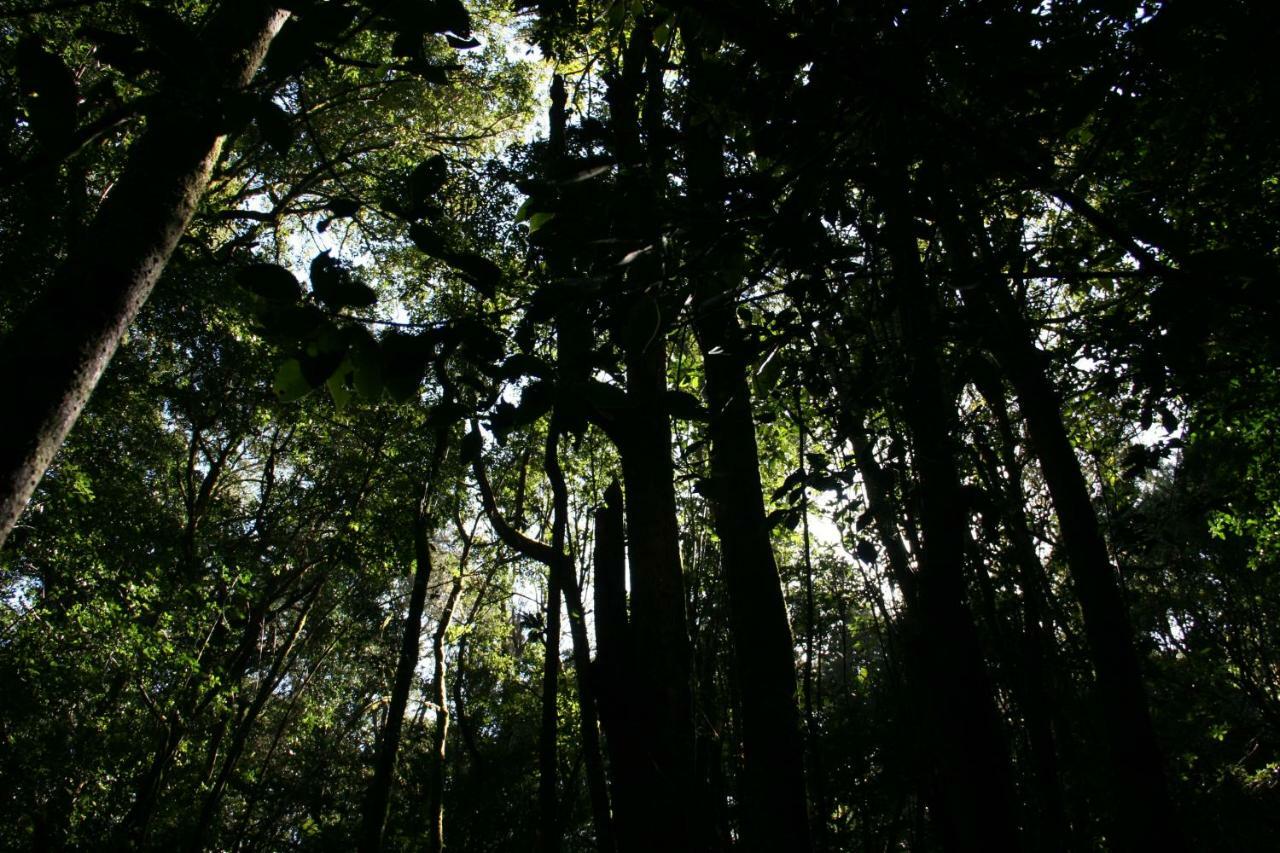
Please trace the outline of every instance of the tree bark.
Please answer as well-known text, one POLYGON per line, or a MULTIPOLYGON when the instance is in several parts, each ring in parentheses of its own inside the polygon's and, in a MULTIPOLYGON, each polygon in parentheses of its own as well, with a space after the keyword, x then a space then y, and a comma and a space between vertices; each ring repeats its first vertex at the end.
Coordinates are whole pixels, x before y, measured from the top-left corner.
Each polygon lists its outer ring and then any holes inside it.
MULTIPOLYGON (((558 443, 565 424, 563 414, 559 410, 551 416, 544 456, 544 469, 553 492, 553 537, 550 570, 557 575, 567 605, 579 701, 581 743, 598 851, 612 853, 616 844, 601 746, 596 687, 580 586, 566 547, 566 532, 569 521, 568 492, 559 460, 558 443)), ((591 343, 590 326, 581 303, 573 300, 556 313, 557 369, 561 382, 575 384, 586 380, 589 368, 591 343)), ((562 76, 556 75, 552 81, 549 117, 549 141, 552 176, 563 181, 568 170, 565 143, 565 128, 567 117, 567 94, 562 76)), ((547 268, 554 278, 563 279, 572 274, 572 263, 558 252, 549 251, 547 268)))
POLYGON ((1022 594, 1023 627, 1022 648, 1018 658, 1029 749, 1038 802, 1037 821, 1030 838, 1036 849, 1051 853, 1071 849, 1071 829, 1067 814, 1051 711, 1054 703, 1047 671, 1051 665, 1052 640, 1043 622, 1044 571, 1034 547, 1025 510, 1026 500, 1022 487, 1022 467, 1015 454, 1015 443, 1001 388, 980 381, 976 384, 991 410, 997 425, 996 448, 984 454, 991 457, 986 463, 991 481, 1001 499, 1001 512, 1017 568, 1022 594))
MULTIPOLYGON (((483 507, 500 540, 523 555, 548 567, 549 588, 564 596, 569 614, 572 648, 579 702, 579 729, 582 740, 583 759, 588 775, 588 786, 598 850, 608 853, 615 845, 605 773, 600 746, 596 694, 593 681, 589 642, 580 588, 565 549, 565 536, 568 520, 568 495, 558 457, 559 426, 554 417, 548 434, 545 461, 546 472, 553 489, 553 544, 549 546, 527 537, 514 528, 499 512, 488 480, 478 456, 471 461, 481 493, 483 507)), ((539 751, 544 762, 550 751, 545 741, 539 751)), ((554 613, 559 621, 560 608, 557 600, 554 613)), ((548 717, 544 716, 543 726, 548 725, 548 717)), ((548 815, 543 812, 544 826, 548 815)), ((547 687, 544 670, 544 692, 547 687)), ((544 699, 544 714, 548 713, 544 699)))
MULTIPOLYGON (((728 593, 735 670, 742 697, 743 770, 739 785, 742 847, 747 850, 809 850, 810 841, 803 761, 804 746, 798 709, 794 642, 766 518, 747 369, 748 350, 735 313, 742 282, 733 270, 739 269, 742 250, 738 237, 723 230, 725 197, 723 153, 716 126, 708 110, 702 122, 686 122, 690 203, 698 257, 690 260, 695 279, 694 330, 703 360, 709 423, 711 472, 709 494, 728 593)), ((704 60, 695 39, 686 55, 692 108, 710 106, 699 102, 704 60)))
POLYGON ((960 481, 952 448, 956 407, 946 392, 941 371, 940 341, 933 297, 927 286, 914 232, 906 164, 891 151, 884 159, 885 176, 876 195, 884 213, 884 235, 894 273, 896 301, 906 365, 906 385, 901 401, 918 479, 918 508, 922 539, 917 586, 919 640, 924 646, 916 691, 920 701, 938 701, 929 695, 943 696, 948 708, 935 714, 934 741, 942 839, 948 851, 1005 851, 1019 849, 1013 787, 1007 749, 975 627, 966 605, 963 562, 967 517, 960 499, 960 481))
POLYGON ((271 41, 290 13, 265 2, 225 3, 205 36, 212 49, 194 90, 174 84, 165 92, 169 104, 150 119, 147 129, 130 150, 127 165, 100 208, 80 245, 74 248, 46 291, 18 318, 0 348, 9 380, 0 447, 0 547, 14 526, 140 308, 144 304, 186 228, 206 188, 224 139, 221 105, 226 96, 245 90, 261 63, 271 41))
POLYGON ((628 675, 634 666, 627 619, 625 546, 622 490, 615 481, 605 492, 603 505, 594 514, 595 532, 593 561, 595 581, 594 589, 596 646, 595 672, 601 719, 609 761, 608 768, 612 791, 613 814, 619 850, 640 853, 635 841, 641 835, 637 829, 644 817, 640 807, 644 793, 639 787, 643 774, 641 767, 642 745, 638 738, 637 722, 631 718, 636 708, 628 675))
POLYGON ((945 188, 939 186, 938 199, 944 238, 958 270, 971 276, 976 287, 964 293, 965 302, 1014 391, 1032 449, 1037 458, 1058 519, 1062 544, 1081 611, 1096 678, 1096 700, 1102 709, 1112 773, 1114 844, 1122 850, 1186 850, 1187 846, 1169 796, 1162 752, 1156 740, 1128 609, 1098 521, 1081 467, 1064 423, 1062 399, 1050 378, 1048 355, 1037 346, 1015 300, 995 270, 974 259, 961 217, 945 188))
POLYGON ((632 296, 616 340, 625 357, 627 419, 615 432, 621 458, 631 587, 630 630, 636 656, 636 697, 645 710, 635 717, 644 752, 637 789, 645 795, 644 816, 633 842, 644 849, 702 849, 711 835, 699 810, 693 758, 694 748, 690 653, 676 511, 670 419, 666 410, 667 333, 674 310, 664 286, 667 276, 662 257, 663 236, 657 213, 662 134, 661 86, 645 88, 645 66, 654 69, 651 22, 641 20, 630 36, 620 76, 610 80, 607 93, 616 152, 623 165, 619 188, 627 201, 617 232, 622 239, 644 245, 640 255, 626 267, 621 288, 632 296), (647 149, 641 145, 637 99, 644 93, 647 149))
POLYGON ((457 602, 463 587, 463 571, 470 544, 468 540, 456 575, 453 580, 432 639, 433 662, 435 671, 432 683, 432 700, 435 711, 435 725, 429 777, 430 808, 428 818, 428 853, 440 853, 443 849, 443 829, 444 771, 446 756, 446 747, 450 716, 446 703, 445 638, 453 618, 457 602))
POLYGON ((558 853, 561 847, 561 830, 559 817, 557 732, 558 728, 558 697, 560 665, 561 595, 558 572, 548 566, 545 610, 544 647, 540 728, 539 733, 539 850, 543 853, 558 853))
POLYGON ((596 694, 591 663, 591 655, 580 586, 565 546, 565 529, 569 519, 568 493, 558 456, 559 426, 554 414, 547 438, 545 469, 553 491, 554 513, 553 549, 557 555, 552 570, 558 573, 568 613, 579 705, 581 745, 599 853, 611 853, 616 848, 600 740, 596 694))
POLYGON ((223 760, 219 773, 203 802, 197 824, 191 837, 190 849, 196 852, 207 848, 210 834, 215 828, 222 797, 243 752, 259 715, 284 676, 299 635, 306 623, 324 582, 320 580, 308 595, 290 631, 288 638, 276 656, 271 668, 263 679, 253 700, 238 723, 232 741, 223 760))
POLYGON ((418 501, 412 524, 415 555, 415 571, 386 721, 379 741, 373 774, 365 796, 358 849, 363 853, 377 853, 381 850, 391 788, 409 695, 420 652, 421 629, 428 588, 433 570, 430 551, 430 502, 444 446, 438 445, 433 472, 418 501))

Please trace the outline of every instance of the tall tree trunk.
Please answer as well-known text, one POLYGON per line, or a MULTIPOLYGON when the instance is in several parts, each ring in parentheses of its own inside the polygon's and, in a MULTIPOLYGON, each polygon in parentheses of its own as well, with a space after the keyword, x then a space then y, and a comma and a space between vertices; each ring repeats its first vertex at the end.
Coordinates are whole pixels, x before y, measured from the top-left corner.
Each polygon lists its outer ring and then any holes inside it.
POLYGON ((1062 420, 1060 397, 1047 378, 1045 355, 1024 337, 1016 352, 1001 360, 1011 381, 1059 521, 1061 540, 1084 619, 1085 631, 1096 675, 1096 692, 1104 714, 1112 765, 1119 848, 1134 851, 1158 849, 1174 852, 1187 849, 1178 821, 1173 815, 1164 772, 1163 757, 1152 726, 1145 687, 1128 612, 1076 455, 1062 420))
POLYGON ((642 765, 643 746, 639 736, 639 724, 633 717, 638 711, 631 675, 635 665, 627 617, 625 540, 622 490, 615 481, 604 493, 604 504, 595 511, 594 564, 594 622, 597 643, 595 669, 601 721, 606 737, 614 819, 619 849, 626 853, 639 853, 640 824, 646 818, 643 812, 642 765))
POLYGON ((997 428, 996 448, 985 452, 987 469, 995 491, 1001 498, 1001 512, 1013 554, 1022 593, 1023 633, 1019 668, 1032 770, 1038 797, 1037 824, 1031 838, 1036 849, 1050 853, 1071 849, 1071 830, 1067 815, 1051 712, 1053 700, 1046 671, 1051 664, 1050 653, 1052 642, 1044 623, 1043 591, 1045 587, 1043 567, 1035 550, 1025 510, 1026 500, 1022 487, 1022 467, 1016 456, 1014 436, 1010 425, 1002 388, 980 381, 976 384, 992 412, 997 428))
POLYGON ((803 767, 803 748, 797 704, 794 644, 766 520, 741 331, 734 317, 734 301, 722 301, 711 311, 701 307, 714 295, 704 292, 695 323, 700 350, 704 353, 705 386, 711 441, 711 501, 728 593, 735 668, 742 696, 743 775, 740 784, 743 846, 750 850, 808 850, 809 838, 803 767))
MULTIPOLYGON (((803 685, 805 736, 808 753, 808 775, 812 797, 812 811, 813 847, 820 853, 826 850, 828 843, 828 824, 831 811, 828 797, 816 708, 821 702, 821 654, 814 639, 818 629, 809 515, 810 507, 806 475, 801 483, 801 508, 802 557, 804 566, 806 607, 805 661, 803 685)), ((798 466, 807 475, 808 468, 807 429, 801 395, 796 393, 796 424, 798 432, 798 466)))
MULTIPOLYGON (((616 847, 601 745, 595 682, 580 585, 566 547, 566 532, 569 521, 568 492, 559 460, 558 444, 563 427, 563 415, 558 411, 551 417, 544 455, 544 468, 553 492, 553 534, 551 571, 558 574, 568 611, 578 693, 582 754, 584 760, 598 851, 612 853, 616 847)), ((557 369, 561 383, 574 384, 585 380, 589 371, 591 342, 590 327, 582 304, 575 299, 562 308, 556 315, 557 369)), ((554 179, 564 180, 568 171, 565 147, 565 129, 567 114, 567 94, 562 76, 556 75, 552 81, 549 117, 549 144, 552 160, 551 169, 554 179)), ((548 270, 554 278, 562 279, 572 274, 572 263, 552 249, 548 254, 548 270)))
MULTIPOLYGON (((581 591, 565 548, 568 519, 568 493, 558 459, 559 423, 554 415, 547 439, 545 462, 546 472, 553 489, 553 542, 551 546, 529 538, 517 530, 499 512, 479 455, 472 459, 473 468, 481 493, 483 507, 501 541, 525 556, 542 563, 548 568, 550 590, 563 595, 568 608, 578 696, 580 732, 598 848, 602 853, 608 853, 615 845, 605 773, 600 745, 597 706, 581 591)), ((554 706, 549 711, 545 691, 555 688, 547 683, 548 673, 544 668, 543 740, 540 747, 541 770, 546 771, 548 761, 554 757, 555 739, 546 740, 554 731, 554 706)), ((558 661, 560 608, 558 599, 554 604, 556 638, 547 640, 555 643, 558 677, 558 661)), ((540 787, 542 809, 550 809, 551 789, 540 787)), ((550 827, 548 811, 543 811, 544 828, 550 827)), ((555 778, 543 772, 539 785, 549 778, 555 778)), ((548 619, 552 613, 553 603, 548 601, 548 619)))
POLYGON ((200 851, 208 846, 210 833, 214 830, 222 797, 243 753, 258 717, 284 676, 295 645, 324 584, 322 579, 307 596, 284 644, 276 656, 269 671, 263 679, 252 701, 237 724, 232 741, 223 760, 219 773, 203 802, 197 823, 191 836, 190 849, 200 851))
POLYGON ((884 213, 884 236, 894 274, 895 299, 906 361, 906 383, 901 404, 912 447, 919 492, 918 509, 922 540, 917 587, 920 640, 926 646, 916 690, 922 701, 931 694, 945 697, 946 711, 937 714, 934 738, 942 836, 946 849, 960 851, 1005 851, 1018 849, 1013 787, 1007 749, 973 621, 966 606, 963 561, 967 518, 960 496, 960 481, 954 457, 955 408, 942 379, 940 343, 934 296, 927 286, 915 236, 906 163, 890 151, 883 164, 886 172, 877 196, 884 213))
POLYGON ((446 703, 445 638, 453 618, 457 602, 463 587, 463 572, 471 544, 468 539, 457 572, 454 577, 432 639, 434 674, 432 684, 432 701, 435 711, 435 724, 428 785, 430 804, 428 819, 428 853, 440 853, 443 849, 443 826, 444 774, 447 738, 450 718, 446 703))
POLYGON ((436 457, 431 475, 417 503, 412 524, 415 555, 415 571, 386 721, 379 740, 373 775, 365 795, 358 848, 362 853, 378 853, 381 849, 391 788, 409 695, 420 652, 421 629, 428 588, 433 570, 430 551, 431 499, 444 449, 442 431, 437 440, 436 457))
POLYGON ((257 71, 271 41, 289 13, 266 2, 226 3, 215 16, 205 37, 210 47, 207 67, 199 69, 196 84, 170 84, 166 107, 150 117, 147 129, 130 150, 127 165, 100 208, 82 241, 71 253, 46 291, 18 318, 0 348, 0 357, 9 377, 0 446, 0 547, 13 527, 53 457, 73 425, 128 328, 149 295, 186 228, 206 188, 224 138, 222 104, 227 96, 244 89, 257 71))
POLYGON ((944 238, 959 270, 974 278, 975 289, 964 293, 965 301, 1013 389, 1060 525, 1061 541, 1080 606, 1096 679, 1096 699, 1103 712, 1113 780, 1115 843, 1119 849, 1180 851, 1188 848, 1169 798, 1162 752, 1156 740, 1128 609, 1074 448, 1066 430, 1061 397, 1050 378, 1049 356, 1039 348, 1014 298, 1002 280, 999 269, 975 258, 965 233, 984 233, 977 229, 964 230, 962 217, 945 188, 937 192, 944 238))
POLYGON ((612 853, 615 845, 599 732, 596 692, 593 677, 589 642, 580 586, 566 547, 565 532, 569 517, 568 492, 559 462, 558 449, 560 430, 557 418, 553 415, 547 439, 545 469, 553 491, 554 513, 553 549, 557 558, 553 570, 558 572, 568 614, 578 696, 582 757, 586 769, 588 789, 599 853, 612 853))
POLYGON ((741 281, 734 271, 741 268, 742 247, 738 235, 723 232, 725 188, 722 145, 701 86, 705 64, 697 40, 692 40, 686 59, 690 83, 690 106, 703 121, 686 123, 690 199, 695 251, 702 253, 690 261, 695 278, 694 329, 703 357, 710 440, 710 498, 728 594, 735 669, 742 697, 743 772, 739 783, 742 846, 747 850, 809 850, 810 842, 803 762, 804 748, 798 709, 794 643, 767 524, 747 369, 748 348, 735 314, 741 281))
POLYGON ((539 733, 539 850, 543 853, 558 853, 561 847, 561 831, 559 818, 557 733, 558 729, 558 695, 560 668, 561 594, 558 573, 548 566, 545 611, 544 648, 540 728, 539 733))
POLYGON ((671 428, 666 406, 667 333, 674 311, 671 296, 666 293, 657 185, 666 177, 655 167, 663 158, 658 140, 662 139, 661 70, 653 53, 652 22, 641 20, 631 34, 620 75, 610 81, 607 93, 616 147, 623 168, 619 187, 627 201, 618 232, 625 241, 638 241, 646 248, 624 271, 623 290, 631 295, 629 310, 616 339, 625 357, 627 420, 619 429, 631 587, 631 637, 637 653, 637 698, 648 711, 637 715, 645 753, 640 770, 646 775, 637 788, 646 796, 645 818, 635 829, 634 844, 647 849, 701 849, 710 835, 699 809, 695 776, 690 654, 675 499, 671 428), (641 146, 637 98, 644 93, 647 149, 641 146), (646 65, 657 73, 659 85, 644 87, 646 65))

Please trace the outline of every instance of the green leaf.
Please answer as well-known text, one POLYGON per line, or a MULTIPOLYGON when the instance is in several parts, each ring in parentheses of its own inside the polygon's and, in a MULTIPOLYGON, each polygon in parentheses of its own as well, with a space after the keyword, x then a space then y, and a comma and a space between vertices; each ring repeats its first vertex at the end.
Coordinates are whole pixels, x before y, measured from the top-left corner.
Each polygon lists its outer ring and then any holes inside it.
POLYGON ((434 14, 440 19, 432 29, 433 32, 442 33, 449 32, 464 38, 470 36, 472 24, 469 13, 465 5, 459 0, 435 0, 431 4, 434 14))
POLYGON ((463 438, 460 445, 460 454, 463 459, 469 460, 473 460, 479 457, 483 445, 480 433, 477 430, 473 429, 467 432, 463 438))
POLYGON ((446 256, 450 251, 448 244, 444 239, 429 227, 421 223, 412 223, 409 229, 409 236, 417 248, 430 256, 440 258, 446 256))
POLYGON ((474 37, 470 37, 465 39, 459 38, 449 34, 446 34, 445 38, 450 47, 456 50, 467 50, 480 47, 481 43, 474 37))
POLYGON ((310 269, 312 289, 318 298, 330 308, 337 309, 348 307, 366 307, 377 303, 377 293, 371 287, 354 279, 349 271, 341 262, 331 258, 327 250, 314 258, 310 269))
POLYGON ((95 45, 94 57, 97 61, 112 66, 127 75, 136 77, 155 67, 156 59, 153 51, 146 50, 142 40, 136 36, 102 29, 95 27, 83 27, 77 33, 95 45))
POLYGON ((784 363, 780 355, 780 347, 774 345, 764 360, 757 369, 753 377, 753 390, 756 396, 762 398, 767 397, 776 386, 781 376, 784 363))
POLYGON ((393 330, 384 335, 379 343, 382 356, 382 377, 386 391, 395 401, 404 402, 417 397, 428 358, 431 354, 431 345, 422 337, 393 330))
POLYGON ((300 284, 294 275, 279 265, 264 263, 255 263, 237 270, 235 276, 238 284, 270 302, 293 303, 301 299, 303 292, 300 284))
POLYGON ((480 255, 473 253, 451 253, 444 259, 453 267, 463 273, 474 287, 483 295, 488 298, 493 298, 502 279, 501 269, 492 261, 480 255))
POLYGON ((534 233, 556 217, 556 213, 552 212, 540 212, 532 214, 528 219, 529 229, 530 234, 534 233))
POLYGON ((162 4, 151 4, 133 4, 132 11, 140 26, 148 44, 168 59, 177 67, 192 72, 206 59, 205 45, 190 26, 162 4))
POLYGON ((281 402, 292 402, 303 398, 312 390, 312 386, 305 378, 300 361, 295 358, 286 361, 280 365, 275 374, 272 385, 273 391, 281 402))
POLYGON ((326 382, 344 362, 347 349, 342 343, 339 335, 329 335, 309 345, 303 353, 298 356, 303 376, 310 387, 315 388, 326 382))
POLYGON ((501 365, 499 372, 502 378, 514 379, 529 375, 545 378, 550 376, 553 370, 550 364, 540 357, 523 353, 517 353, 507 358, 501 365))
POLYGON ((257 106, 254 112, 254 120, 261 138, 280 156, 287 154, 292 145, 293 139, 292 116, 271 100, 263 100, 257 106))
POLYGON ((326 320, 324 314, 313 305, 307 304, 299 305, 280 302, 267 302, 257 314, 266 334, 275 341, 288 345, 294 345, 314 334, 326 320))
POLYGON ((410 175, 409 186, 411 209, 417 210, 423 207, 443 187, 448 175, 446 158, 438 153, 419 164, 410 175))
POLYGON ((420 29, 408 28, 397 32, 393 42, 391 52, 393 56, 402 58, 417 59, 424 55, 424 43, 425 33, 420 29))
POLYGON ((50 149, 62 149, 68 145, 77 125, 78 90, 74 76, 61 59, 44 48, 42 42, 34 37, 26 37, 18 45, 15 58, 19 84, 27 99, 27 111, 33 131, 44 147, 50 149))
POLYGON ((355 216, 361 206, 360 201, 356 199, 343 197, 339 197, 330 199, 327 206, 334 218, 345 218, 355 216))
POLYGON ((676 390, 668 390, 664 396, 665 408, 672 417, 683 420, 704 421, 708 419, 708 413, 696 396, 684 391, 676 390))
POLYGON ((383 374, 383 356, 378 344, 370 339, 367 343, 352 345, 349 355, 352 365, 353 383, 356 391, 363 397, 371 401, 376 401, 381 398, 385 385, 383 374))
POLYGON ((352 398, 352 391, 347 384, 347 380, 351 373, 351 367, 349 363, 345 363, 342 367, 331 375, 326 381, 326 385, 335 404, 336 409, 340 412, 344 410, 352 398))
POLYGON ((628 403, 625 391, 617 386, 595 380, 591 380, 586 383, 585 394, 586 401, 592 405, 602 410, 621 410, 627 408, 628 403))
POLYGON ((548 380, 539 379, 530 383, 522 390, 520 402, 516 409, 513 426, 519 427, 534 423, 545 414, 551 410, 555 397, 555 389, 553 383, 548 380))
POLYGON ((789 491, 801 482, 805 474, 804 469, 796 469, 788 475, 781 485, 771 494, 771 500, 778 501, 789 491))

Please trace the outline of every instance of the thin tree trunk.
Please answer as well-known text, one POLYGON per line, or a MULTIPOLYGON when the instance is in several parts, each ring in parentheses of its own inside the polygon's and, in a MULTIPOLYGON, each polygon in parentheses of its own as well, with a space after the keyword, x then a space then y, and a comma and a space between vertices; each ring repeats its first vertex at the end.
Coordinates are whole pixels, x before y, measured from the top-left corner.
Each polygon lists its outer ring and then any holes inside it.
POLYGON ((942 838, 947 849, 958 851, 1005 851, 1019 849, 1013 787, 1007 750, 977 634, 965 603, 963 559, 967 518, 960 496, 960 482, 953 451, 955 408, 942 379, 935 301, 927 286, 916 240, 909 200, 907 165, 891 153, 885 159, 888 172, 877 193, 885 215, 884 236, 895 276, 895 295, 907 370, 902 409, 913 449, 913 458, 919 485, 919 520, 922 537, 918 581, 920 641, 928 646, 916 690, 922 700, 930 694, 945 696, 947 711, 937 714, 938 729, 934 732, 942 838))
POLYGON ((594 565, 594 619, 596 638, 596 680, 601 720, 606 737, 614 819, 619 848, 626 853, 638 850, 636 841, 641 835, 636 828, 645 818, 641 805, 645 794, 640 788, 644 775, 640 765, 643 753, 637 721, 633 719, 637 706, 630 677, 634 664, 627 614, 626 587, 626 564, 622 490, 615 481, 604 493, 604 504, 595 511, 594 565))
POLYGON ((214 829, 221 800, 232 774, 236 768, 258 717, 283 677, 299 635, 306 623, 312 608, 323 586, 323 581, 319 581, 309 595, 293 625, 289 635, 259 687, 252 702, 237 725, 232 742, 228 749, 216 780, 204 799, 198 821, 191 837, 190 849, 197 851, 203 850, 208 844, 210 832, 214 829))
POLYGON ((707 223, 694 231, 701 256, 692 262, 696 279, 694 329, 703 357, 710 440, 710 499, 728 593, 736 675, 742 695, 743 772, 740 781, 742 846, 748 850, 809 850, 810 836, 803 763, 804 747, 798 708, 794 643, 766 519, 747 368, 748 348, 734 311, 742 282, 733 270, 739 269, 742 247, 736 235, 723 233, 725 186, 722 143, 701 87, 705 69, 696 40, 687 56, 692 109, 705 109, 705 121, 686 123, 690 199, 695 223, 707 223))
POLYGON ((1113 771, 1118 843, 1125 850, 1143 851, 1155 848, 1174 852, 1187 849, 1168 795, 1162 751, 1156 741, 1128 610, 1106 547, 1080 466, 1062 420, 1060 398, 1046 376, 1045 354, 1024 338, 1002 362, 1013 386, 1059 522, 1061 541, 1084 619, 1085 632, 1095 670, 1097 698, 1103 708, 1113 771))
POLYGON ((621 74, 609 82, 607 93, 617 154, 623 166, 620 182, 626 214, 619 218, 619 237, 646 246, 625 270, 621 288, 632 296, 627 317, 616 339, 625 357, 627 420, 618 426, 631 584, 631 635, 636 654, 637 697, 647 711, 637 715, 645 753, 640 770, 646 775, 638 784, 646 799, 643 822, 633 828, 638 835, 629 841, 644 849, 702 849, 711 834, 700 811, 695 777, 690 654, 676 512, 670 419, 666 411, 667 332, 675 309, 661 284, 667 276, 662 257, 663 238, 658 215, 662 135, 661 85, 645 87, 645 65, 661 83, 661 68, 652 45, 652 22, 643 19, 634 29, 624 54, 621 74), (644 94, 647 148, 641 147, 637 98, 644 94))
POLYGON ((539 848, 543 853, 557 853, 561 847, 561 831, 559 815, 557 734, 558 730, 558 695, 560 668, 561 594, 558 572, 548 564, 545 612, 544 643, 545 650, 542 677, 542 690, 539 744, 539 811, 540 815, 539 848))
MULTIPOLYGON (((480 488, 483 506, 500 540, 523 555, 544 564, 549 569, 549 588, 564 596, 568 611, 580 712, 579 723, 598 849, 603 853, 612 850, 615 844, 605 774, 600 747, 596 695, 593 684, 589 642, 580 588, 565 548, 565 538, 568 520, 568 495, 558 457, 559 426, 554 416, 548 435, 544 464, 553 492, 553 542, 551 546, 528 538, 514 528, 500 513, 478 455, 473 461, 473 469, 480 488)), ((558 600, 554 605, 557 621, 560 613, 558 600)), ((545 761, 547 755, 545 742, 541 754, 545 761)), ((548 688, 544 669, 544 691, 548 688)), ((547 725, 547 716, 543 716, 543 725, 547 725)), ((558 651, 558 620, 556 646, 558 651)), ((543 712, 548 712, 544 701, 543 712)), ((549 613, 553 604, 548 602, 549 613)))
POLYGON ((553 570, 558 573, 568 612, 580 716, 581 750, 587 776, 588 789, 599 853, 613 853, 615 844, 599 734, 596 695, 592 676, 591 655, 580 586, 565 546, 565 529, 569 518, 568 494, 558 455, 559 425, 554 414, 547 438, 545 469, 553 491, 554 513, 552 546, 556 559, 553 570))
MULTIPOLYGON (((563 416, 558 412, 551 416, 544 456, 544 469, 553 491, 553 537, 550 570, 556 574, 568 609, 575 670, 575 683, 578 690, 581 743, 598 850, 602 853, 612 853, 616 847, 601 746, 595 684, 580 585, 566 548, 566 538, 569 521, 568 492, 559 460, 558 443, 563 427, 563 416)), ((561 382, 576 383, 586 379, 590 360, 591 337, 584 307, 574 299, 564 306, 556 315, 557 368, 561 382)), ((556 75, 552 81, 549 117, 549 143, 552 175, 557 181, 566 179, 565 127, 567 116, 567 94, 562 76, 556 75)), ((549 251, 548 270, 553 277, 562 279, 572 275, 572 262, 557 251, 549 251)))
POLYGON ((430 550, 431 504, 440 466, 445 450, 445 434, 442 430, 438 435, 432 471, 417 503, 412 526, 415 555, 415 571, 386 721, 379 740, 373 775, 365 796, 358 849, 363 853, 378 853, 381 848, 391 789, 409 695, 420 652, 421 629, 428 588, 433 570, 430 550))
POLYGON ((290 13, 265 2, 224 3, 206 34, 210 58, 195 92, 175 84, 168 87, 169 107, 154 114, 145 132, 130 149, 128 162, 79 245, 73 250, 46 291, 16 321, 0 348, 0 357, 9 377, 0 446, 0 547, 5 541, 52 459, 75 422, 124 335, 156 283, 204 193, 224 139, 222 104, 228 93, 243 90, 257 71, 270 43, 290 13))
POLYGON ((1043 568, 1035 551, 1025 512, 1026 499, 1021 486, 1021 466, 1015 456, 1013 438, 1001 390, 979 381, 979 391, 988 402, 997 423, 997 450, 987 452, 991 457, 986 463, 990 478, 1001 498, 1002 516, 1012 550, 1022 592, 1023 632, 1019 669, 1030 756, 1038 799, 1038 823, 1031 839, 1036 849, 1050 853, 1071 849, 1071 831, 1065 808, 1065 798, 1052 722, 1053 701, 1045 671, 1050 664, 1051 639, 1043 623, 1043 568))
POLYGON ((1038 460, 1058 519, 1062 545, 1079 602, 1096 677, 1096 699, 1102 710, 1109 748, 1117 848, 1131 851, 1158 849, 1176 852, 1188 849, 1169 797, 1162 752, 1156 739, 1127 606, 1080 465, 1064 423, 1061 398, 1049 375, 1049 356, 1038 347, 1012 295, 1002 281, 998 270, 975 261, 953 203, 944 190, 939 193, 944 238, 960 270, 970 272, 978 286, 963 297, 986 335, 986 344, 999 362, 1014 391, 1032 449, 1038 460))
MULTIPOLYGON (((826 782, 820 743, 820 733, 815 707, 821 700, 821 658, 815 642, 817 623, 809 516, 810 506, 807 488, 807 477, 801 476, 801 500, 802 554, 805 576, 806 613, 805 662, 803 683, 804 717, 809 766, 809 779, 813 803, 812 827, 814 836, 813 847, 820 853, 826 849, 830 808, 826 793, 826 782), (815 662, 817 671, 815 684, 815 662)), ((797 391, 796 398, 796 424, 798 432, 798 466, 807 474, 807 430, 801 396, 797 391)))
POLYGON ((463 570, 470 545, 468 540, 458 571, 453 580, 432 639, 432 649, 435 672, 432 684, 432 699, 436 716, 429 779, 430 812, 428 818, 428 853, 441 853, 443 846, 443 831, 444 771, 446 755, 446 746, 450 717, 446 703, 445 638, 454 615, 455 607, 463 587, 463 570))

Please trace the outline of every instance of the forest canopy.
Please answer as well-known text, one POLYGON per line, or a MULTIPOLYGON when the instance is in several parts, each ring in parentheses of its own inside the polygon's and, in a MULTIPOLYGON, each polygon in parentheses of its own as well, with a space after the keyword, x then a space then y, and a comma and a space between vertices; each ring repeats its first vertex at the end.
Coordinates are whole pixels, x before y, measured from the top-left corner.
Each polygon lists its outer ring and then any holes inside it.
POLYGON ((0 850, 311 850, 943 852, 1268 850, 1280 828, 1280 73, 1273 57, 1280 5, 1242 0, 30 0, 0 0, 0 850))

